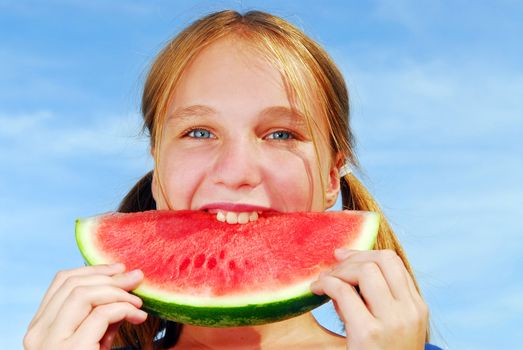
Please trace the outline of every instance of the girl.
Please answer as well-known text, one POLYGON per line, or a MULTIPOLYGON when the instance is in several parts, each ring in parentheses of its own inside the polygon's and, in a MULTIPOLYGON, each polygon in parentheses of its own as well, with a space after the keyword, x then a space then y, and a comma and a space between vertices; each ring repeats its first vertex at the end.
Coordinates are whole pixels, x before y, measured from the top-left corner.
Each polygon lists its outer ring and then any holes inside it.
MULTIPOLYGON (((145 126, 151 136, 151 151, 156 167, 138 183, 125 198, 118 210, 125 212, 158 209, 183 209, 206 210, 216 214, 219 220, 240 224, 259 210, 294 211, 323 211, 333 206, 341 190, 343 209, 380 211, 379 207, 357 179, 345 170, 347 165, 357 167, 349 123, 348 93, 342 76, 325 51, 295 27, 280 18, 259 11, 251 11, 243 15, 233 11, 222 11, 207 16, 193 23, 164 48, 153 64, 145 84, 142 105, 145 126)), ((429 338, 428 311, 403 251, 387 222, 382 219, 376 247, 373 251, 335 251, 339 264, 333 269, 325 272, 310 286, 313 292, 331 297, 340 318, 345 324, 347 337, 342 337, 321 327, 310 313, 284 321, 260 326, 229 328, 207 328, 162 321, 140 310, 141 300, 128 292, 140 284, 143 276, 140 270, 128 271, 121 265, 83 267, 57 274, 30 325, 24 340, 25 349, 108 349, 115 347, 146 349, 160 348, 185 349, 292 349, 300 347, 308 349, 424 349, 429 338)))

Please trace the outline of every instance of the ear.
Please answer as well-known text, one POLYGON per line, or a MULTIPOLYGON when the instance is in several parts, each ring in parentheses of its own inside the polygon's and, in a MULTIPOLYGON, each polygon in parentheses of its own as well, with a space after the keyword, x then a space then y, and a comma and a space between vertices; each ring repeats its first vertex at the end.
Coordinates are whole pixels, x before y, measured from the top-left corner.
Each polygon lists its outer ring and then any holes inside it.
MULTIPOLYGON (((158 203, 159 195, 158 197, 158 192, 159 188, 158 187, 157 181, 156 166, 153 170, 151 185, 151 191, 154 199, 156 203, 158 203)), ((153 159, 154 159, 154 147, 150 147, 150 153, 153 159)))
POLYGON ((153 170, 151 185, 151 189, 152 195, 156 203, 158 203, 158 199, 157 192, 158 190, 156 177, 156 169, 153 170))
POLYGON ((331 208, 335 204, 339 194, 340 190, 340 180, 339 169, 341 166, 343 161, 343 157, 339 154, 335 157, 335 161, 331 162, 331 166, 329 170, 329 174, 327 186, 325 193, 326 195, 325 200, 327 205, 326 209, 331 208))

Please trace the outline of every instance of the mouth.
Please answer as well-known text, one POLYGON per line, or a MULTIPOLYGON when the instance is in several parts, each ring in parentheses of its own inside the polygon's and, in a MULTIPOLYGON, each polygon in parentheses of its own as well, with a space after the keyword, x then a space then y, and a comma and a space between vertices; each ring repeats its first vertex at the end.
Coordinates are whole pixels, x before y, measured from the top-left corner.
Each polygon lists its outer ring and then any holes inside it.
POLYGON ((236 203, 210 203, 198 209, 212 214, 216 214, 216 218, 218 221, 225 222, 229 224, 245 224, 249 222, 256 221, 259 217, 261 215, 266 212, 275 212, 275 210, 269 207, 236 203))

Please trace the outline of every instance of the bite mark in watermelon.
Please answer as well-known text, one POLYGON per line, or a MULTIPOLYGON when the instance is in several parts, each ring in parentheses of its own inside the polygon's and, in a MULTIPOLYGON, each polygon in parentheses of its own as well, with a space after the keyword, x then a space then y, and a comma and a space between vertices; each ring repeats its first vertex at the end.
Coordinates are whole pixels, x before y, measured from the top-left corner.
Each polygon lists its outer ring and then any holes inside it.
POLYGON ((360 211, 322 212, 262 213, 258 220, 241 225, 230 224, 218 221, 215 215, 201 211, 182 210, 178 211, 155 210, 137 213, 110 213, 76 220, 76 241, 84 258, 89 265, 123 262, 129 270, 140 268, 144 273, 144 282, 132 292, 142 298, 145 310, 166 319, 196 325, 222 327, 262 324, 284 320, 307 312, 329 301, 328 295, 314 295, 309 288, 320 272, 337 264, 333 250, 342 247, 361 250, 372 249, 377 236, 379 217, 377 213, 360 211))

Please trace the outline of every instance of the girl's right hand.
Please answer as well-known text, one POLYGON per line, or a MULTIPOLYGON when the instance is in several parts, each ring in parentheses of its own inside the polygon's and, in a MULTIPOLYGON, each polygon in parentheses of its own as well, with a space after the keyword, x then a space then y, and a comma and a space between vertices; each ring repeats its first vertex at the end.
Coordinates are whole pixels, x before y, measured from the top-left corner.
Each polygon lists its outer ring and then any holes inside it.
POLYGON ((145 321, 147 314, 141 310, 142 299, 127 292, 135 289, 143 279, 143 274, 139 269, 126 273, 124 264, 114 264, 83 267, 57 273, 44 297, 38 310, 30 324, 24 339, 24 349, 29 350, 55 350, 70 349, 89 350, 110 349, 120 324, 125 320, 133 324, 139 324, 145 321))

